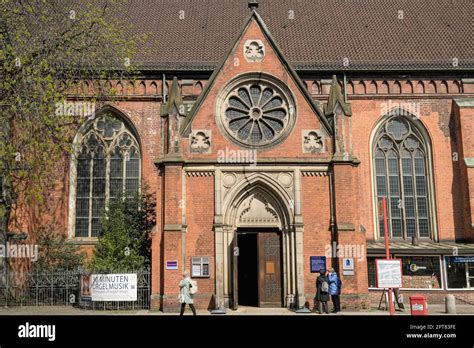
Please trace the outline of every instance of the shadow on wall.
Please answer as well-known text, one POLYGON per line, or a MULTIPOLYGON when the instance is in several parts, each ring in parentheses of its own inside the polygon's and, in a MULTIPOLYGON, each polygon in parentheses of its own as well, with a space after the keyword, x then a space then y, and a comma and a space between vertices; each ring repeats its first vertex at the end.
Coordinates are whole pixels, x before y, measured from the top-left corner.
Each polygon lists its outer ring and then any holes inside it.
POLYGON ((208 308, 206 308, 210 311, 216 308, 216 302, 215 295, 213 294, 209 302, 208 308))
MULTIPOLYGON (((464 233, 465 228, 464 223, 464 202, 465 198, 463 192, 463 186, 462 188, 463 179, 466 180, 466 175, 463 175, 461 167, 461 162, 463 159, 463 150, 458 146, 462 145, 462 137, 457 112, 456 113, 457 107, 453 100, 451 111, 449 124, 451 153, 453 162, 452 168, 453 172, 453 178, 451 188, 451 194, 453 198, 454 225, 455 241, 460 242, 466 241, 467 237, 464 233), (457 197, 461 199, 456 199, 457 197)), ((437 197, 439 201, 443 197, 437 197)))

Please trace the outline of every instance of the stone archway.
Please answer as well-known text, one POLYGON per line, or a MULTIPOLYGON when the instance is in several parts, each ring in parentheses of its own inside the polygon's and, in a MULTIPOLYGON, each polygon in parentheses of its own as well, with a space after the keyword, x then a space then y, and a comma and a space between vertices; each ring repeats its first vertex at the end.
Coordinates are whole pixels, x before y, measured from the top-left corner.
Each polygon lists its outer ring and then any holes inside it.
POLYGON ((283 305, 287 307, 296 302, 301 307, 304 302, 303 288, 304 284, 303 271, 303 225, 301 221, 301 215, 295 212, 295 193, 294 186, 293 173, 288 174, 291 179, 291 185, 284 186, 279 183, 278 176, 260 172, 246 173, 234 173, 226 172, 217 174, 216 187, 216 216, 215 233, 216 253, 216 295, 219 306, 231 307, 233 301, 234 285, 233 273, 234 261, 233 250, 237 229, 248 228, 258 229, 269 228, 278 230, 281 234, 283 294, 283 305), (236 180, 225 180, 230 175, 234 176, 236 180), (227 184, 231 181, 232 185, 227 184))

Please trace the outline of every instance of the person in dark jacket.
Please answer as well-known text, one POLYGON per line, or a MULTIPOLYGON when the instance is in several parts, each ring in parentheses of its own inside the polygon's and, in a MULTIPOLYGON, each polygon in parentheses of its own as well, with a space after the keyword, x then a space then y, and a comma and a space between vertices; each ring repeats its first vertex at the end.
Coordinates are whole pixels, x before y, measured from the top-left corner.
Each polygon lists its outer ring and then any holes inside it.
POLYGON ((319 314, 322 314, 323 309, 325 313, 329 314, 328 304, 329 296, 329 280, 324 269, 320 269, 320 274, 317 278, 316 283, 316 291, 317 289, 316 296, 317 306, 319 314))
POLYGON ((334 307, 332 312, 337 313, 341 311, 340 302, 340 296, 342 283, 334 269, 335 268, 330 268, 329 271, 328 279, 329 283, 329 294, 331 297, 333 304, 334 307))

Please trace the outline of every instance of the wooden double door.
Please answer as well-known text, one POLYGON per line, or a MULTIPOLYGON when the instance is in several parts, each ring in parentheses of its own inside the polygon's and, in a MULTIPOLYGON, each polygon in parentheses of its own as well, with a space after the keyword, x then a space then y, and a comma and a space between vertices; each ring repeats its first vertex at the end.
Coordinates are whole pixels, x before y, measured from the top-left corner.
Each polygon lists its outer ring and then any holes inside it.
POLYGON ((233 276, 233 307, 237 308, 238 305, 262 307, 283 307, 282 266, 282 249, 281 232, 277 230, 257 230, 243 229, 237 231, 234 239, 233 276))

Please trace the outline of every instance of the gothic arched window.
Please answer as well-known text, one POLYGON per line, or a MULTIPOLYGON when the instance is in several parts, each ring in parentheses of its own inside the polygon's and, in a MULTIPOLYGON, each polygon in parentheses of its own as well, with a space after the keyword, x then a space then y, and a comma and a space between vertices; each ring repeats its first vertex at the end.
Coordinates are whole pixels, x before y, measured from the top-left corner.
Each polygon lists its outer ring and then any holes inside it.
POLYGON ((103 211, 110 200, 121 195, 132 196, 138 193, 140 185, 140 154, 138 142, 124 122, 110 114, 106 114, 95 119, 88 126, 81 136, 76 163, 75 204, 75 214, 73 229, 75 237, 98 237, 101 228, 100 223, 103 211))
MULTIPOLYGON (((433 238, 432 213, 430 206, 430 190, 431 185, 429 172, 430 160, 429 141, 408 117, 396 115, 386 120, 380 127, 374 139, 374 170, 377 200, 379 203, 384 196, 387 201, 387 209, 388 229, 390 238, 400 238, 405 239, 414 237, 421 238, 433 238)), ((379 229, 380 237, 384 237, 384 224, 383 219, 379 218, 379 229)), ((378 216, 382 216, 382 212, 378 212, 378 216)), ((376 209, 381 209, 378 204, 376 209)))

